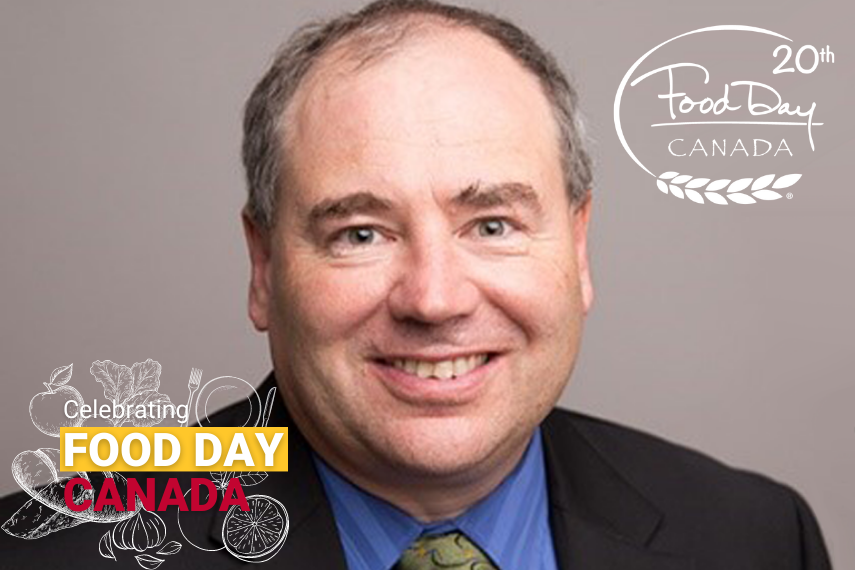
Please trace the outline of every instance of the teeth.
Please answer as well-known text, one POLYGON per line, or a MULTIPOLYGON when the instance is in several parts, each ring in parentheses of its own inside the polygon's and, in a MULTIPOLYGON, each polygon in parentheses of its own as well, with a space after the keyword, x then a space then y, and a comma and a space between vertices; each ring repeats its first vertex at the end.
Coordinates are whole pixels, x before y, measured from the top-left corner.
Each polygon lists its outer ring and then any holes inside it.
POLYGON ((432 375, 434 371, 434 365, 430 363, 426 362, 419 362, 417 366, 416 373, 420 378, 426 378, 432 375))
POLYGON ((441 379, 447 379, 451 378, 454 374, 454 361, 443 361, 438 363, 434 367, 434 376, 441 379))
POLYGON ((484 364, 488 358, 486 354, 465 357, 461 357, 451 360, 436 362, 419 361, 410 359, 395 359, 392 364, 396 368, 418 376, 421 378, 435 378, 444 380, 461 376, 478 367, 484 364))

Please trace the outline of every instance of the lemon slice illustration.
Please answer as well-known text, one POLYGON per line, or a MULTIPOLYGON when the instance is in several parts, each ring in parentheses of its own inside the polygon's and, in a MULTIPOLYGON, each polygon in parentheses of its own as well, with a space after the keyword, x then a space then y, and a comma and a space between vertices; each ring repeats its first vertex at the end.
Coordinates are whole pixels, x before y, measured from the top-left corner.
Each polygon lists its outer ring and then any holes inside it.
POLYGON ((250 511, 242 511, 238 505, 233 505, 228 512, 223 525, 223 537, 226 549, 234 556, 246 562, 264 562, 277 554, 283 545, 288 533, 289 521, 287 511, 279 501, 264 495, 254 495, 246 497, 250 511))

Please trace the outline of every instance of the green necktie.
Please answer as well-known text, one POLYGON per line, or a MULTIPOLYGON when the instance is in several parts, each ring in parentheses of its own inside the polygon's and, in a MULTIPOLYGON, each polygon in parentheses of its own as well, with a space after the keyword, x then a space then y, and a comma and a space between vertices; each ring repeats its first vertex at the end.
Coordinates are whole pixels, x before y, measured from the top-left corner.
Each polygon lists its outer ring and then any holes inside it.
POLYGON ((404 552, 393 570, 428 570, 451 569, 480 570, 499 570, 482 551, 464 535, 457 531, 441 535, 427 535, 419 538, 404 552))

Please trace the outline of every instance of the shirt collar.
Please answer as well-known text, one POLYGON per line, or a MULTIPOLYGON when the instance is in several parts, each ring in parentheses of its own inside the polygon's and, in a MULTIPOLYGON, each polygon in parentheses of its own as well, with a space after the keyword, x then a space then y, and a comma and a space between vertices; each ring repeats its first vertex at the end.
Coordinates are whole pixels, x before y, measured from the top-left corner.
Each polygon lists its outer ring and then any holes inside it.
POLYGON ((406 548, 423 533, 435 534, 456 530, 463 532, 492 558, 500 568, 539 568, 552 565, 543 563, 543 559, 554 560, 548 518, 547 488, 540 428, 535 432, 521 460, 512 472, 490 494, 457 517, 437 523, 423 524, 391 504, 353 485, 315 454, 314 459, 331 505, 348 565, 349 570, 387 570, 393 566, 406 548))

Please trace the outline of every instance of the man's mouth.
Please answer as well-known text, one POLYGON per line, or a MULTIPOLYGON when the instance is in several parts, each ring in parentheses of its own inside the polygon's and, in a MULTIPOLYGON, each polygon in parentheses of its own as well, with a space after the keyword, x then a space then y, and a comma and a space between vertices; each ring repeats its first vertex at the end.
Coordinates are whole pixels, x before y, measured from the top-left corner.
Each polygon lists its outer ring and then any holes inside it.
POLYGON ((430 378, 444 380, 458 378, 487 363, 492 358, 490 352, 458 357, 451 359, 432 361, 408 358, 380 359, 381 363, 420 378, 430 378))
POLYGON ((478 401, 492 384, 489 380, 496 377, 497 366, 501 365, 503 352, 490 352, 481 350, 467 353, 435 352, 389 354, 374 358, 370 367, 381 384, 397 399, 418 408, 428 406, 434 409, 446 408, 450 410, 478 401))

